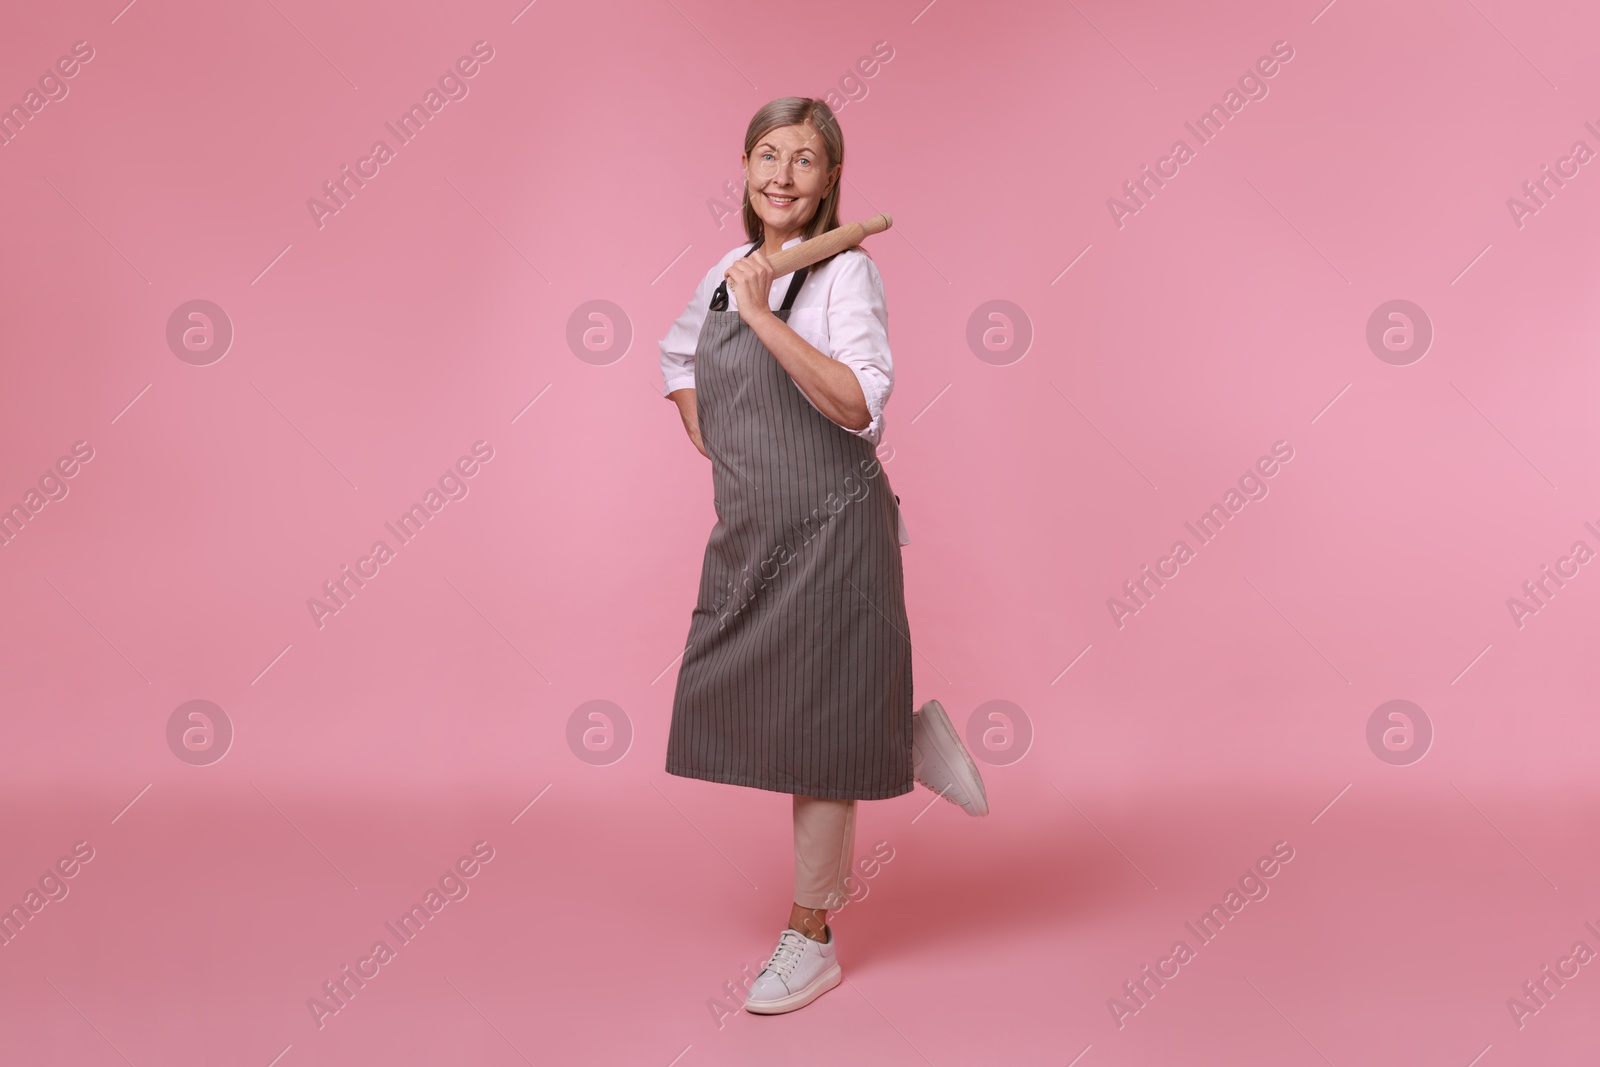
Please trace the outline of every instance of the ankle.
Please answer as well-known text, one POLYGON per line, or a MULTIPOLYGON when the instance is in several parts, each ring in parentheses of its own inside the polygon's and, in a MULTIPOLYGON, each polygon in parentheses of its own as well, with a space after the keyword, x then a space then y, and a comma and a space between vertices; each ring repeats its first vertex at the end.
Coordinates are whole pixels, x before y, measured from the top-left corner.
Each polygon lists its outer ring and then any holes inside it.
POLYGON ((826 923, 821 924, 817 928, 802 920, 798 922, 791 922, 789 928, 801 933, 809 939, 821 943, 827 942, 831 938, 831 933, 826 923))

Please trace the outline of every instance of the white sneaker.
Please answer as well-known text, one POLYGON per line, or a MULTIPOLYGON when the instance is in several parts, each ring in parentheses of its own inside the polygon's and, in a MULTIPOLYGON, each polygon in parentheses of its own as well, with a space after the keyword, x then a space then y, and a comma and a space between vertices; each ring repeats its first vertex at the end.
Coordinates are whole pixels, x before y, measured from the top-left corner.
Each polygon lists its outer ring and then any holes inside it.
POLYGON ((977 767, 938 700, 929 700, 913 716, 913 751, 915 780, 959 806, 972 816, 986 815, 989 809, 983 782, 977 767))
POLYGON ((835 957, 835 943, 830 925, 827 942, 818 942, 791 928, 783 930, 776 949, 751 988, 744 1005, 747 1011, 760 1014, 779 1014, 799 1009, 841 982, 842 970, 835 957))

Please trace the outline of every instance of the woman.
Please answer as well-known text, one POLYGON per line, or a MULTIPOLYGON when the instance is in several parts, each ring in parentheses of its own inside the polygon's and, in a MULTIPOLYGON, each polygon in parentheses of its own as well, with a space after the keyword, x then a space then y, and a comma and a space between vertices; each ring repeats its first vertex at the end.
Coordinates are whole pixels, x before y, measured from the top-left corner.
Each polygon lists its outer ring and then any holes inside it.
POLYGON ((851 249, 793 273, 776 308, 771 254, 838 227, 844 140, 831 110, 818 99, 787 97, 769 102, 751 118, 741 159, 748 185, 742 216, 749 243, 732 249, 708 272, 660 345, 666 395, 676 402, 690 440, 712 463, 716 524, 710 536, 674 699, 665 768, 671 774, 793 794, 795 892, 789 922, 744 1006, 753 1013, 776 1014, 800 1008, 842 980, 826 912, 841 905, 853 854, 856 800, 902 796, 918 780, 974 815, 986 814, 988 802, 976 767, 937 700, 912 711, 912 652, 905 613, 900 543, 907 543, 897 500, 875 454, 893 378, 881 277, 863 250, 851 249))

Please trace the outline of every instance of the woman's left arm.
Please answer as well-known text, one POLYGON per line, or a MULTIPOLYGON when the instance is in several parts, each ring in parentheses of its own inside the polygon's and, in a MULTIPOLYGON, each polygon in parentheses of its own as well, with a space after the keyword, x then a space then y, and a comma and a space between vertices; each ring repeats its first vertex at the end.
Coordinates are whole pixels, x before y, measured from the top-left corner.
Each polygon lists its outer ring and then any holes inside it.
POLYGON ((855 372, 851 367, 820 352, 768 308, 765 315, 757 314, 748 325, 789 375, 825 416, 844 427, 857 431, 867 429, 872 420, 864 392, 855 372))
POLYGON ((835 283, 845 291, 829 294, 830 329, 836 344, 842 343, 858 355, 842 358, 826 355, 805 340, 769 308, 772 279, 771 263, 759 250, 754 255, 735 260, 726 272, 741 316, 801 390, 826 417, 854 433, 862 433, 874 424, 874 407, 881 409, 891 385, 881 281, 863 253, 843 252, 839 264, 847 270, 835 283), (870 377, 873 394, 871 403, 864 390, 862 374, 870 377))

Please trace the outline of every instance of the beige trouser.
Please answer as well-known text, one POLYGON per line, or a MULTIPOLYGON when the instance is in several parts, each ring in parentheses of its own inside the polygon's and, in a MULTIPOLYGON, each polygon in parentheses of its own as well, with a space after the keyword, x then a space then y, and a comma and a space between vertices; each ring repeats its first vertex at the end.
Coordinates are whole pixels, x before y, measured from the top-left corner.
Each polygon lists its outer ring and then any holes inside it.
POLYGON ((793 794, 793 815, 795 850, 795 903, 809 909, 837 909, 847 901, 844 879, 850 874, 855 836, 856 801, 819 798, 793 794))

